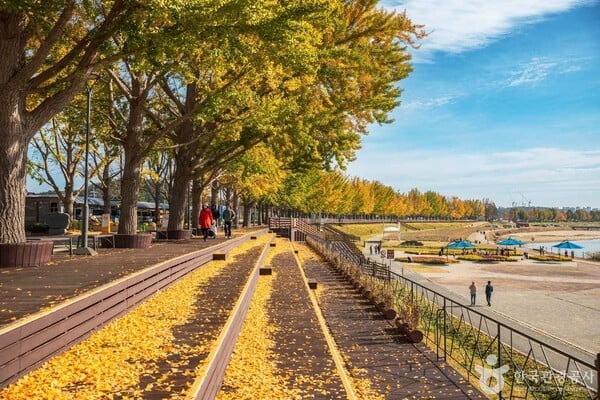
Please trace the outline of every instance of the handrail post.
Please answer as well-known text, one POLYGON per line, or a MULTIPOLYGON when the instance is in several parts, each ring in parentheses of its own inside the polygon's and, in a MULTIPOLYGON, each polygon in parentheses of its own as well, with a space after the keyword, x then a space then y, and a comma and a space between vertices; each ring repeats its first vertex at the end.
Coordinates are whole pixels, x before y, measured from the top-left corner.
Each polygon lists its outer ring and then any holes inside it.
POLYGON ((444 360, 447 360, 447 347, 446 349, 447 343, 447 316, 446 301, 446 297, 443 297, 443 350, 444 360))
MULTIPOLYGON (((498 339, 497 350, 498 353, 497 358, 498 368, 496 368, 497 373, 500 374, 500 373, 502 362, 501 349, 502 351, 501 342, 501 324, 497 322, 497 341, 498 339)), ((499 386, 499 390, 498 395, 499 400, 503 400, 502 391, 502 387, 499 386)), ((495 378, 499 380, 500 380, 500 376, 499 375, 495 378)))
POLYGON ((599 399, 600 397, 600 353, 597 353, 596 356, 596 363, 595 361, 596 367, 596 392, 598 396, 599 399))

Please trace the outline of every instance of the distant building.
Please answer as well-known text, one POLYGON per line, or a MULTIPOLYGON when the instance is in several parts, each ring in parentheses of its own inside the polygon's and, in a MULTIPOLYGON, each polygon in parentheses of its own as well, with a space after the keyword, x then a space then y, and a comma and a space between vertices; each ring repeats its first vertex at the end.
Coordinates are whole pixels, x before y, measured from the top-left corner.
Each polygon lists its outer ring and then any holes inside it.
POLYGON ((45 222, 45 216, 50 213, 54 213, 62 211, 62 204, 57 195, 47 194, 28 194, 26 197, 25 224, 28 225, 35 223, 45 222))
MULTIPOLYGON (((28 194, 26 197, 25 222, 26 225, 45 222, 45 216, 50 213, 63 212, 62 203, 56 194, 28 194)), ((154 215, 154 203, 148 202, 138 202, 138 218, 139 222, 152 222, 154 215)), ((100 216, 104 211, 104 204, 103 200, 99 198, 89 197, 88 202, 91 216, 100 216)), ((83 200, 83 196, 75 198, 74 205, 74 220, 81 219, 83 200)), ((118 219, 120 213, 118 200, 111 203, 111 221, 118 219)), ((161 203, 160 207, 162 211, 168 210, 168 204, 161 203)))

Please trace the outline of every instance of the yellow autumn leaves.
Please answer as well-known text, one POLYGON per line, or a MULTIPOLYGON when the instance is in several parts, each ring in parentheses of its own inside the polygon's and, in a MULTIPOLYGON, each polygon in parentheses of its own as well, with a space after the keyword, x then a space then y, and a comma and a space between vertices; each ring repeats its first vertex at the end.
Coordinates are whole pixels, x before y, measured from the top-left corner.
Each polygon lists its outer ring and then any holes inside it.
MULTIPOLYGON (((82 399, 143 398, 146 392, 159 389, 163 392, 170 392, 169 374, 175 372, 190 377, 190 385, 197 372, 188 369, 186 359, 176 356, 180 354, 203 354, 212 343, 198 343, 192 348, 186 348, 187 344, 174 341, 173 331, 175 327, 185 324, 194 313, 194 303, 203 290, 202 285, 228 265, 226 261, 212 261, 187 276, 97 332, 89 338, 61 355, 54 358, 0 392, 0 399, 12 400, 25 399, 82 399), (168 358, 175 360, 168 371, 158 370, 155 360, 168 358), (149 383, 141 385, 142 381, 149 383)), ((255 247, 263 247, 271 237, 263 235, 256 241, 250 241, 230 251, 229 258, 233 259, 255 247)), ((170 398, 184 398, 186 393, 170 393, 170 398)))
MULTIPOLYGON (((303 399, 313 397, 318 389, 320 396, 327 393, 321 393, 331 377, 331 374, 307 374, 308 370, 302 372, 298 371, 294 376, 285 376, 277 366, 277 359, 283 355, 277 353, 278 343, 273 339, 279 328, 270 320, 267 308, 270 297, 274 289, 273 282, 277 280, 278 274, 277 268, 273 268, 273 276, 260 276, 250 308, 227 369, 222 388, 217 397, 218 400, 252 400, 257 399, 266 400, 303 399), (306 388, 316 391, 314 393, 306 392, 306 388), (304 390, 299 387, 304 386, 304 390)), ((356 376, 351 378, 353 389, 358 398, 376 400, 386 398, 371 387, 369 380, 356 376)), ((275 256, 287 252, 294 252, 290 242, 286 240, 277 240, 277 246, 271 249, 267 257, 265 265, 269 265, 275 256)), ((320 258, 307 247, 294 242, 295 248, 301 248, 302 260, 320 258)), ((357 375, 360 371, 349 371, 357 375)), ((295 355, 289 354, 283 357, 292 357, 295 355)), ((318 291, 323 291, 321 286, 318 291)))
MULTIPOLYGON (((276 328, 269 321, 267 305, 273 286, 273 280, 276 275, 264 275, 259 278, 250 308, 247 313, 245 322, 234 348, 234 352, 227 368, 221 392, 217 396, 218 400, 265 399, 287 399, 300 398, 300 391, 288 390, 283 377, 277 374, 274 351, 276 344, 273 338, 276 328)), ((276 252, 281 251, 281 246, 270 250, 267 259, 266 266, 276 252)))
MULTIPOLYGON (((156 398, 185 399, 191 385, 206 369, 207 359, 195 364, 190 362, 190 357, 210 354, 220 332, 209 334, 206 339, 190 341, 176 340, 175 329, 196 320, 199 331, 204 329, 198 318, 195 304, 205 291, 207 283, 225 270, 230 262, 224 261, 211 261, 97 332, 86 340, 51 360, 0 392, 0 400, 41 399, 138 399, 150 396, 156 398), (175 386, 172 379, 175 375, 186 380, 187 384, 175 386)), ((303 399, 316 394, 324 395, 328 383, 337 376, 334 370, 321 374, 310 374, 310 368, 301 372, 283 372, 278 365, 282 358, 294 356, 278 353, 277 333, 284 328, 276 325, 269 314, 269 303, 274 290, 274 285, 281 273, 274 266, 273 274, 259 277, 254 295, 225 376, 221 391, 218 395, 218 400, 241 399, 303 399)), ((365 374, 355 368, 346 359, 346 368, 351 376, 351 383, 358 398, 378 399, 384 397, 373 389, 365 374)), ((229 251, 229 260, 265 246, 272 236, 265 235, 229 251)), ((291 242, 278 238, 276 247, 270 247, 264 266, 273 266, 274 257, 293 253, 291 242)), ((319 259, 308 247, 295 243, 294 247, 299 248, 302 261, 319 259)), ((318 296, 327 295, 327 289, 319 285, 318 296)))

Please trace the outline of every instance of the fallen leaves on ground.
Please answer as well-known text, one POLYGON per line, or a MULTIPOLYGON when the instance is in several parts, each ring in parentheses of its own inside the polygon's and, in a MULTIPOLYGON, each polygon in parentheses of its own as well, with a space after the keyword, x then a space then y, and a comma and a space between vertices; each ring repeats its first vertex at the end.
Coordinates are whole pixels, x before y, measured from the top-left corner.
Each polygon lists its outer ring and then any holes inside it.
MULTIPOLYGON (((172 331, 176 326, 185 324, 194 312, 194 303, 203 292, 202 285, 226 267, 228 261, 212 261, 193 272, 132 310, 124 316, 112 322, 79 344, 47 362, 0 392, 0 398, 13 400, 39 398, 56 399, 89 399, 142 398, 146 391, 153 390, 155 385, 161 386, 165 391, 169 392, 169 373, 185 369, 185 359, 181 360, 168 371, 159 371, 153 368, 153 360, 174 356, 179 353, 192 354, 207 352, 207 344, 201 344, 191 349, 180 343, 174 343, 172 331), (152 376, 154 383, 140 387, 139 383, 142 376, 152 376)), ((230 260, 257 246, 264 246, 267 238, 260 237, 258 241, 249 241, 229 252, 230 260)), ((186 393, 172 393, 170 398, 184 398, 186 393)), ((194 372, 184 370, 182 374, 191 376, 190 381, 194 380, 194 372)))
MULTIPOLYGON (((284 378, 277 373, 277 368, 275 351, 276 343, 273 338, 277 328, 269 322, 267 304, 273 289, 273 281, 278 271, 273 271, 273 275, 260 276, 243 326, 235 346, 234 351, 226 371, 222 387, 217 396, 218 400, 264 399, 262 400, 297 399, 302 399, 300 390, 288 389, 284 378)), ((275 255, 284 250, 280 247, 275 247, 270 249, 264 264, 268 265, 275 255)))

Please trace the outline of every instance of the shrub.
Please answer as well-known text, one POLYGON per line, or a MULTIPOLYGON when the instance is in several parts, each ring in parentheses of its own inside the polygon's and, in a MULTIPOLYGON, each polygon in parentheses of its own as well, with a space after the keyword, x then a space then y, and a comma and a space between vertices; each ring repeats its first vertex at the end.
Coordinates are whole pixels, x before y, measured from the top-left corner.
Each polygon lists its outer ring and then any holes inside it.
POLYGON ((49 226, 46 223, 42 222, 38 222, 36 223, 30 224, 26 226, 26 230, 33 234, 47 234, 49 230, 49 226))
POLYGON ((400 246, 409 247, 418 247, 423 246, 423 243, 419 241, 415 240, 408 240, 406 241, 402 241, 404 242, 400 243, 400 246))
POLYGON ((531 259, 539 261, 569 261, 573 260, 569 257, 567 257, 560 255, 555 255, 549 254, 551 255, 529 255, 529 259, 531 259))

